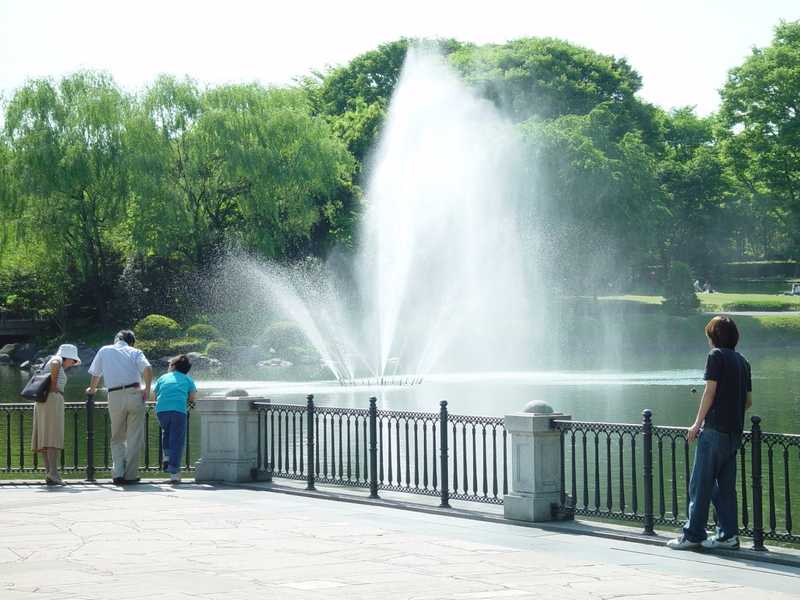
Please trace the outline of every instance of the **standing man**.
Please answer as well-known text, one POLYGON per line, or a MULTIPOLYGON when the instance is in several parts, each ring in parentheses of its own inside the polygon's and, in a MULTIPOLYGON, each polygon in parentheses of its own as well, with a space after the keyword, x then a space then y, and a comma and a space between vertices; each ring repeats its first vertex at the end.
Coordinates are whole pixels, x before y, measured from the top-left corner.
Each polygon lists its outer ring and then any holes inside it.
POLYGON ((94 395, 101 376, 108 390, 108 407, 111 423, 111 448, 113 464, 113 482, 118 485, 138 483, 139 456, 144 440, 144 418, 146 402, 150 395, 152 376, 151 366, 142 351, 134 348, 135 342, 134 332, 122 329, 115 337, 114 344, 102 347, 98 352, 88 370, 92 378, 87 394, 94 395), (141 382, 144 378, 144 389, 141 382))
POLYGON ((734 321, 726 316, 715 316, 705 328, 711 350, 708 355, 704 377, 706 384, 695 421, 688 430, 687 438, 690 443, 697 440, 697 445, 689 489, 688 521, 683 529, 683 535, 666 543, 671 549, 681 550, 702 547, 708 549, 739 549, 736 483, 736 456, 741 444, 745 411, 752 406, 751 368, 747 360, 735 350, 740 335, 734 321), (716 507, 718 524, 716 535, 707 539, 708 512, 710 502, 716 507))

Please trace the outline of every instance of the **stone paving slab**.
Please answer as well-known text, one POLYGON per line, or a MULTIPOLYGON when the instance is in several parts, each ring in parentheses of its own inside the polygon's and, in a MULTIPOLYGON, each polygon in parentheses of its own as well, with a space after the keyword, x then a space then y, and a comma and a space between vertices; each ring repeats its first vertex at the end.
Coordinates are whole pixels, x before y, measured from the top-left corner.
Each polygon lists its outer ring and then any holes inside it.
POLYGON ((124 488, 76 484, 59 489, 32 486, 0 487, 0 599, 5 600, 92 600, 154 598, 162 600, 248 600, 255 598, 452 600, 493 598, 548 599, 725 599, 798 598, 800 569, 711 554, 678 553, 665 548, 498 523, 442 517, 438 515, 230 487, 148 484, 124 488))

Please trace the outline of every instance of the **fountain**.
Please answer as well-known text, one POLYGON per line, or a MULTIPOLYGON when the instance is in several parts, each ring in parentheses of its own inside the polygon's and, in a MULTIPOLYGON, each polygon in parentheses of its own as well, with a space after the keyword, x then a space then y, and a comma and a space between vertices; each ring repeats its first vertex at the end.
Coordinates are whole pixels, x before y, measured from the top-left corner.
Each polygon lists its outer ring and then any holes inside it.
POLYGON ((491 104, 466 87, 437 54, 421 49, 410 49, 389 108, 387 120, 370 162, 363 219, 354 256, 337 253, 324 264, 305 263, 292 268, 237 258, 240 269, 245 261, 248 278, 272 297, 281 314, 298 325, 338 381, 343 384, 414 385, 431 372, 453 369, 479 370, 508 365, 527 353, 529 324, 533 321, 522 260, 523 250, 514 190, 519 179, 515 136, 511 126, 491 104))

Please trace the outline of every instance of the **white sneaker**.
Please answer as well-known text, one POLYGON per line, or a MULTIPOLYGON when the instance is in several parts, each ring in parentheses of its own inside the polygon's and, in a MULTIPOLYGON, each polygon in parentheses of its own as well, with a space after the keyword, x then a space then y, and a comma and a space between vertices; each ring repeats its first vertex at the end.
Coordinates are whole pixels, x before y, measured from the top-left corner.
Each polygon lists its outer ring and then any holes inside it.
POLYGON ((698 548, 702 545, 697 542, 692 542, 688 540, 683 536, 667 541, 667 547, 674 550, 685 550, 698 548))
POLYGON ((717 536, 713 536, 702 542, 702 547, 709 550, 718 549, 739 549, 740 545, 738 538, 739 537, 735 535, 724 539, 720 538, 717 536))
POLYGON ((175 473, 170 475, 170 482, 174 484, 182 482, 181 481, 181 477, 180 473, 175 473))

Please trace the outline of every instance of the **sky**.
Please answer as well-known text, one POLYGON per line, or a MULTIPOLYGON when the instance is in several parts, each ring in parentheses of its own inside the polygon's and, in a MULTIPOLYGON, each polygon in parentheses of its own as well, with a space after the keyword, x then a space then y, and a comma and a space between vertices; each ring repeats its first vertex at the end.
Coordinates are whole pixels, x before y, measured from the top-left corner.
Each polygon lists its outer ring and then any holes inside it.
POLYGON ((728 69, 741 63, 755 46, 769 45, 775 25, 781 20, 800 20, 800 0, 609 0, 602 2, 587 0, 482 0, 405 0, 271 1, 263 0, 0 0, 0 95, 8 97, 28 79, 45 76, 58 77, 83 68, 107 70, 125 90, 139 91, 160 73, 187 75, 206 84, 257 81, 266 84, 285 84, 312 71, 344 63, 379 44, 403 37, 450 37, 474 43, 500 43, 523 36, 556 37, 625 59, 643 76, 642 98, 663 107, 694 106, 704 115, 716 110, 728 69))

